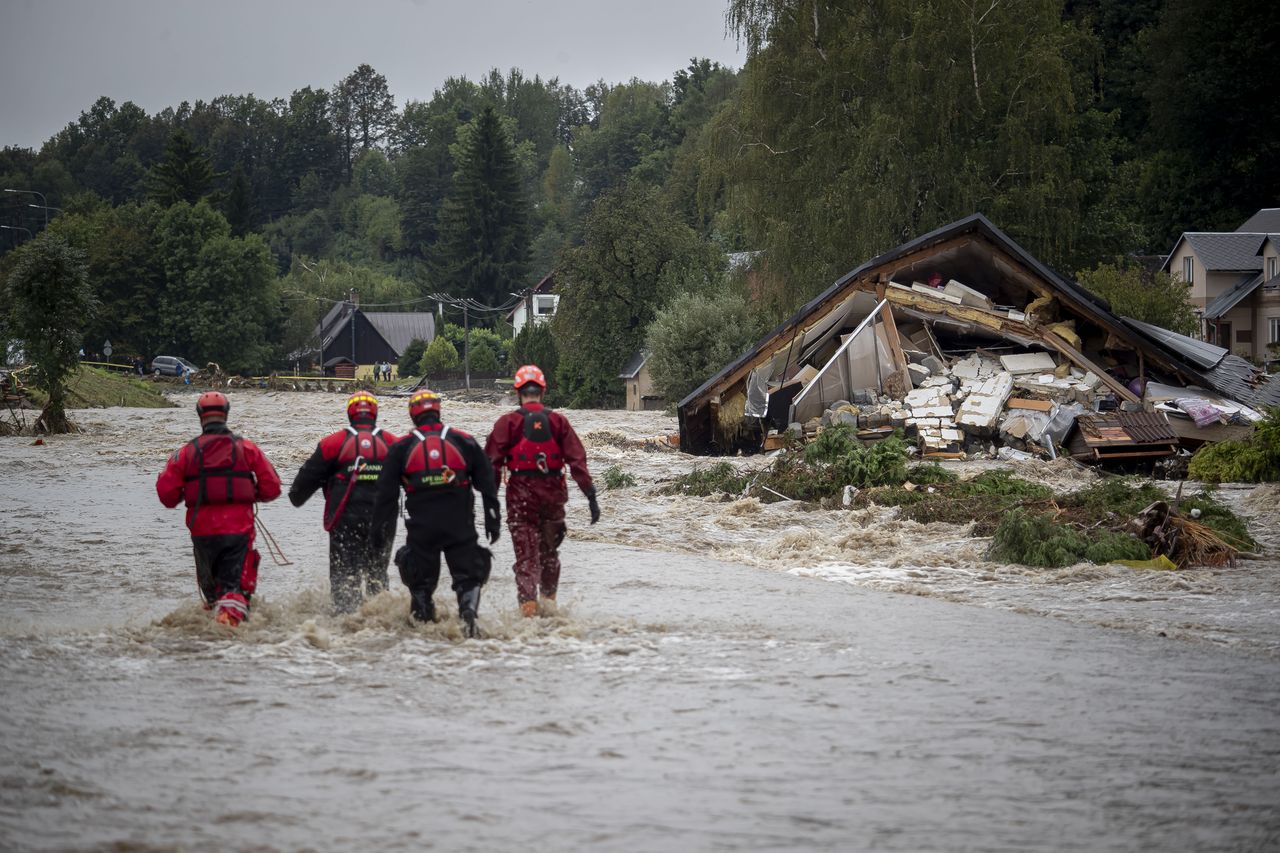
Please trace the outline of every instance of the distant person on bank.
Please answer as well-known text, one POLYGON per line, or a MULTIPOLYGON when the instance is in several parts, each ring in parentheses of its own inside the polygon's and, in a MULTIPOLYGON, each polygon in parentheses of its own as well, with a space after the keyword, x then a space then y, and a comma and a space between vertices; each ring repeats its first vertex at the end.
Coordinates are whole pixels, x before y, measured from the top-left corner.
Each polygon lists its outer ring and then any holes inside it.
POLYGON ((568 495, 565 474, 569 473, 588 500, 591 524, 598 522, 600 514, 595 488, 586 463, 585 449, 566 417, 543 406, 546 378, 536 365, 525 365, 516 372, 514 383, 521 407, 499 418, 486 440, 486 453, 494 468, 495 479, 501 481, 505 467, 507 520, 515 553, 515 572, 519 605, 523 616, 554 615, 561 567, 557 549, 566 535, 565 511, 568 495))
POLYGON ((335 611, 346 613, 356 610, 366 596, 376 595, 387 588, 391 544, 394 537, 394 517, 391 521, 391 534, 380 549, 371 545, 371 528, 377 481, 390 448, 400 438, 377 427, 378 401, 366 391, 352 394, 347 403, 348 426, 325 437, 298 472, 289 491, 289 501, 299 508, 318 490, 323 490, 325 499, 322 523, 329 536, 329 561, 331 596, 335 611))
POLYGON ((261 554, 254 547, 254 503, 272 501, 281 494, 281 481, 272 464, 254 443, 231 432, 226 423, 230 404, 223 393, 212 391, 200 395, 196 407, 203 432, 173 454, 155 484, 161 504, 172 509, 182 502, 186 504, 186 523, 192 538, 197 580, 206 610, 215 610, 215 621, 233 627, 248 619, 251 595, 255 592, 261 554))

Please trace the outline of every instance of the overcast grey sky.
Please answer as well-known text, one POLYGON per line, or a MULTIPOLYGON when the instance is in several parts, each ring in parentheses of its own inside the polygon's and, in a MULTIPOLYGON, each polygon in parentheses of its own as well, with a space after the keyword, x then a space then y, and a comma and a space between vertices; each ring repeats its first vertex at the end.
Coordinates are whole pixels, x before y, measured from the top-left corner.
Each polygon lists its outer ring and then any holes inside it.
POLYGON ((398 106, 409 100, 426 100, 447 76, 479 77, 492 67, 515 68, 582 87, 594 81, 664 80, 696 55, 739 68, 745 57, 724 27, 724 0, 404 0, 0 0, 0 145, 37 147, 104 95, 120 102, 131 100, 149 112, 223 94, 252 94, 265 99, 284 97, 301 86, 330 87, 364 61, 386 76, 398 106))

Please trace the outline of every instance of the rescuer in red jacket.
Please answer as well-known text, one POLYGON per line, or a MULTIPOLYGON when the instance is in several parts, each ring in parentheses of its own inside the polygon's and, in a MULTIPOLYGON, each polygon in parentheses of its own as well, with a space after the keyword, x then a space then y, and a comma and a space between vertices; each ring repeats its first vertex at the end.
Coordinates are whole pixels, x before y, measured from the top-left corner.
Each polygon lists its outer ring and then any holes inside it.
POLYGON ((509 473, 506 488, 507 521, 517 559, 514 568, 521 613, 528 618, 538 614, 540 607, 544 614, 554 613, 560 570, 558 548, 566 533, 565 508, 568 496, 565 476, 566 468, 588 500, 592 525, 599 521, 600 511, 582 443, 565 417, 541 404, 547 384, 543 372, 533 364, 519 367, 514 382, 521 408, 498 419, 488 437, 485 451, 494 468, 495 480, 501 480, 504 466, 509 473))
POLYGON ((364 594, 373 596, 387 588, 387 573, 394 530, 394 517, 390 534, 381 549, 372 548, 370 533, 377 479, 389 450, 400 438, 377 427, 378 402, 369 392, 361 391, 350 396, 347 405, 349 426, 322 439, 294 478, 288 496, 293 506, 301 506, 318 490, 323 489, 325 500, 322 526, 329 533, 330 585, 334 608, 342 614, 358 609, 364 594))
POLYGON ((226 425, 230 402, 221 392, 211 391, 200 395, 196 407, 203 433, 172 454, 155 485, 160 500, 168 509, 185 500, 187 525, 192 538, 198 585, 207 609, 216 609, 215 621, 234 627, 248 617, 250 596, 255 592, 260 555, 254 548, 254 503, 272 501, 281 494, 281 481, 269 460, 253 442, 233 434, 226 425))
POLYGON ((439 577, 441 552, 447 562, 467 636, 478 636, 476 622, 481 588, 490 575, 492 556, 489 550, 479 544, 474 521, 474 490, 479 492, 483 503, 485 533, 491 544, 500 535, 500 512, 492 469, 482 449, 471 435, 444 425, 440 418, 441 398, 432 391, 419 391, 409 399, 409 411, 416 428, 390 449, 379 477, 371 531, 373 548, 381 548, 392 539, 400 489, 405 489, 407 544, 396 553, 396 561, 403 582, 410 592, 412 617, 420 621, 435 621, 436 613, 432 598, 439 577))

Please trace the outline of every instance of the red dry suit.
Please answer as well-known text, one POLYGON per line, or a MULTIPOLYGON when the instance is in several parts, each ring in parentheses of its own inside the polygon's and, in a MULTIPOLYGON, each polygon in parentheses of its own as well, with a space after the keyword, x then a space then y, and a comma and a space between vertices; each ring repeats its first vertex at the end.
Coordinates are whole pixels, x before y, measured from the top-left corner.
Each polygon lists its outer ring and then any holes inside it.
POLYGON ((193 537, 229 534, 253 534, 253 503, 272 501, 281 494, 281 481, 272 464, 252 441, 235 435, 222 423, 210 423, 201 434, 172 455, 156 483, 157 494, 163 505, 172 509, 184 500, 187 506, 186 523, 193 537))
POLYGON ((558 548, 566 533, 565 508, 568 497, 565 475, 567 470, 584 494, 594 495, 594 485, 587 467, 584 447, 566 417, 537 403, 527 402, 519 409, 497 419, 486 441, 485 452, 494 467, 496 481, 501 482, 504 467, 509 474, 506 481, 507 520, 516 556, 515 570, 518 596, 521 602, 535 601, 540 591, 545 598, 556 598, 560 570, 558 548))
POLYGON ((254 547, 254 502, 273 500, 281 494, 281 482, 271 463, 254 443, 235 435, 221 421, 207 424, 201 434, 172 455, 156 483, 157 496, 168 509, 183 501, 187 504, 186 522, 191 534, 199 587, 207 606, 234 612, 233 625, 247 616, 249 596, 255 591, 259 556, 254 547))

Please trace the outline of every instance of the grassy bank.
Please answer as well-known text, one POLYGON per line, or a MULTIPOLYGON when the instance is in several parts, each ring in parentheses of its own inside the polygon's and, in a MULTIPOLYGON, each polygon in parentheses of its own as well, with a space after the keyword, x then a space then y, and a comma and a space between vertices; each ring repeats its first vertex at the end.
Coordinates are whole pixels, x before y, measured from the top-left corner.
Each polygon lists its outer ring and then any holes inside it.
MULTIPOLYGON (((158 387, 127 375, 98 368, 80 366, 68 384, 67 408, 103 408, 115 406, 139 408, 169 408, 175 405, 164 397, 158 387)), ((28 396, 31 404, 42 408, 47 401, 47 395, 39 388, 29 387, 28 396)))

